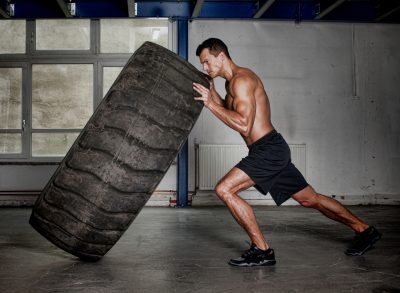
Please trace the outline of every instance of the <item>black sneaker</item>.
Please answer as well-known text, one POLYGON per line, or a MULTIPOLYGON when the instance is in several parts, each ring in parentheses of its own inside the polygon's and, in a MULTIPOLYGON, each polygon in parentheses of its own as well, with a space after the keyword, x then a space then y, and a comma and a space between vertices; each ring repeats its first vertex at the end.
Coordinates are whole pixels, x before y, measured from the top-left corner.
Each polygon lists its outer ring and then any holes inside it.
POLYGON ((241 257, 234 259, 232 259, 227 263, 233 266, 247 267, 256 266, 271 266, 275 264, 276 262, 274 252, 274 250, 270 248, 266 250, 262 250, 257 247, 253 244, 249 247, 251 248, 244 252, 244 253, 241 257))
POLYGON ((356 235, 354 244, 344 252, 348 255, 358 256, 362 255, 368 250, 372 247, 372 245, 380 239, 382 235, 375 227, 371 226, 370 227, 361 233, 360 233, 356 235))

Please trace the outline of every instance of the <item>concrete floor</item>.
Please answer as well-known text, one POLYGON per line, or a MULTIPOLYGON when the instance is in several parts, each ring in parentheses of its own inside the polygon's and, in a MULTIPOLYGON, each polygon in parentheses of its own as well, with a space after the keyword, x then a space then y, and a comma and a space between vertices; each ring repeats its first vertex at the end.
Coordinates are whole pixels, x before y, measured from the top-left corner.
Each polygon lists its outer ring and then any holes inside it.
POLYGON ((400 292, 400 206, 368 206, 364 207, 351 207, 351 211, 375 226, 384 234, 382 239, 366 256, 356 257, 345 256, 343 252, 353 237, 352 231, 342 225, 332 222, 313 210, 297 207, 255 207, 260 224, 277 256, 276 267, 252 268, 235 268, 227 265, 227 259, 237 256, 248 247, 247 238, 224 207, 175 209, 171 208, 145 208, 120 240, 102 260, 96 263, 84 263, 52 245, 29 226, 28 221, 31 209, 25 208, 0 208, 0 292, 184 292, 380 292, 391 293, 400 292))

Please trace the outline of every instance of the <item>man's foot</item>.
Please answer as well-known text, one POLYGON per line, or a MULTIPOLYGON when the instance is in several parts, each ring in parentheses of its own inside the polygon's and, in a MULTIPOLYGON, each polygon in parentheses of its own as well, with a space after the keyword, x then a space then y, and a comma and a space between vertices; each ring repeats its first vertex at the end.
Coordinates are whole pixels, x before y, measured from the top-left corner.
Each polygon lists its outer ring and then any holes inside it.
POLYGON ((253 244, 249 247, 251 248, 244 252, 244 253, 241 257, 234 259, 232 259, 227 263, 233 266, 247 267, 256 266, 271 266, 275 264, 276 262, 274 252, 274 250, 270 248, 266 250, 262 250, 257 247, 253 244))
POLYGON ((356 235, 355 243, 349 248, 345 251, 345 254, 349 255, 358 256, 362 255, 368 250, 372 247, 372 245, 380 239, 382 235, 375 227, 371 226, 364 231, 363 232, 356 235))

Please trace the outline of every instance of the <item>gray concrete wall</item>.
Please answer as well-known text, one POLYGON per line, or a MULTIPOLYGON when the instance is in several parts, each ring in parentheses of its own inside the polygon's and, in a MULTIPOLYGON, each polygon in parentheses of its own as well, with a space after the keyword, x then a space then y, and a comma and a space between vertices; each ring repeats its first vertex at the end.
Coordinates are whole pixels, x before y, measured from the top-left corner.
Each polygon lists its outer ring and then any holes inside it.
MULTIPOLYGON (((230 49, 231 56, 238 65, 251 68, 262 78, 271 102, 273 124, 284 136, 289 143, 305 143, 307 159, 306 166, 307 179, 320 193, 341 195, 345 202, 358 203, 387 203, 400 202, 400 114, 400 25, 309 23, 246 21, 217 21, 196 20, 190 23, 189 32, 190 62, 201 68, 195 53, 196 46, 206 38, 215 37, 223 39, 230 49)), ((194 189, 194 142, 209 144, 237 144, 242 142, 240 136, 213 117, 208 110, 204 110, 190 137, 190 189, 194 189)), ((224 92, 223 82, 220 78, 217 83, 218 92, 224 92)))

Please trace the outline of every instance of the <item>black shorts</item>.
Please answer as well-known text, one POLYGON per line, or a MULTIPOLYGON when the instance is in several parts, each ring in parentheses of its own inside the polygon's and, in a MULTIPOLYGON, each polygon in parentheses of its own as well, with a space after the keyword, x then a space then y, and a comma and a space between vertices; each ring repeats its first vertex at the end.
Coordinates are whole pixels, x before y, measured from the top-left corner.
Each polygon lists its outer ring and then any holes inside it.
POLYGON ((275 129, 249 146, 249 155, 243 159, 235 166, 243 171, 256 183, 255 188, 265 195, 269 192, 277 205, 279 206, 294 194, 308 186, 308 184, 303 176, 291 161, 290 149, 283 137, 275 129))

